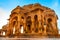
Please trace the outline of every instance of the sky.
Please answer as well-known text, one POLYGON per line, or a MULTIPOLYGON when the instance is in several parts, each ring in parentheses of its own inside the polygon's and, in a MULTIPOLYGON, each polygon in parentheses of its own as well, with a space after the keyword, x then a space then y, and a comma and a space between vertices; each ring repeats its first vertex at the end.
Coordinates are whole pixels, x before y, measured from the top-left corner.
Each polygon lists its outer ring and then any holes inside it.
POLYGON ((57 20, 58 25, 58 29, 60 29, 60 0, 0 0, 0 28, 1 30, 2 26, 7 24, 8 22, 7 18, 8 19, 9 19, 9 15, 10 15, 12 10, 17 6, 18 6, 18 5, 22 7, 22 6, 30 4, 38 3, 42 5, 50 8, 53 9, 58 16, 58 22, 57 20))

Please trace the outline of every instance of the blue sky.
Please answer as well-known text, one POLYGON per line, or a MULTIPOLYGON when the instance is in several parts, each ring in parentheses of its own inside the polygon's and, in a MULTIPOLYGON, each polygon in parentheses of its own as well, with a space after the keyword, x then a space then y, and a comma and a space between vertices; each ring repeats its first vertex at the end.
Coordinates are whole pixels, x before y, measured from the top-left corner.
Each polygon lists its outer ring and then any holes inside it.
POLYGON ((55 10, 55 11, 59 18, 58 21, 58 28, 60 29, 59 25, 60 26, 59 22, 60 24, 60 0, 0 0, 0 28, 2 28, 2 26, 8 23, 7 18, 8 20, 10 13, 11 15, 10 11, 11 13, 12 9, 14 9, 17 5, 22 6, 30 4, 38 3, 44 6, 46 6, 54 10, 55 10))

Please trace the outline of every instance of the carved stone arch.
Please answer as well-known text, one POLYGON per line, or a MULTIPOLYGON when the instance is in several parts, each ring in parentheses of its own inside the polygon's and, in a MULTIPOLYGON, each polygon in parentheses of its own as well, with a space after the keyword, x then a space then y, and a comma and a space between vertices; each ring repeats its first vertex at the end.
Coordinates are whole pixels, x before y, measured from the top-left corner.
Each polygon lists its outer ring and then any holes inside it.
POLYGON ((47 21, 49 23, 53 22, 52 21, 52 18, 48 18, 47 21))
POLYGON ((18 14, 14 14, 14 16, 10 17, 10 21, 12 21, 16 16, 18 19, 18 14))
POLYGON ((55 15, 49 14, 45 14, 44 17, 45 22, 46 20, 46 24, 48 24, 54 21, 55 21, 54 16, 55 15))
POLYGON ((12 12, 14 13, 11 13, 10 17, 12 17, 18 14, 17 12, 12 12))
POLYGON ((15 34, 17 30, 18 22, 18 17, 19 16, 15 15, 14 16, 10 18, 10 24, 9 22, 10 26, 9 25, 11 32, 11 34, 15 34))
POLYGON ((14 17, 11 21, 11 23, 17 22, 18 21, 18 17, 14 17))
POLYGON ((56 22, 56 17, 53 15, 49 14, 45 17, 47 17, 46 20, 47 21, 51 21, 47 23, 54 22, 56 22))
POLYGON ((12 24, 13 34, 16 32, 16 29, 18 25, 18 17, 14 17, 12 21, 12 24))
POLYGON ((35 31, 37 34, 38 30, 38 15, 35 15, 34 17, 34 21, 35 31))
POLYGON ((16 13, 12 16, 11 16, 9 21, 11 22, 9 23, 10 25, 11 28, 15 20, 18 24, 18 18, 19 20, 18 16, 20 16, 16 13))
POLYGON ((53 21, 51 17, 49 17, 46 19, 48 27, 49 27, 49 24, 51 28, 51 22, 53 21))
POLYGON ((55 21, 54 17, 48 17, 47 22, 48 22, 47 25, 47 32, 53 33, 54 34, 58 32, 56 25, 54 22, 55 21))
POLYGON ((52 28, 52 23, 51 25, 52 19, 53 18, 48 18, 47 21, 47 28, 48 26, 47 30, 48 28, 47 32, 51 32, 52 28))
POLYGON ((31 16, 28 16, 26 19, 27 30, 29 34, 31 31, 32 21, 31 20, 31 16))
POLYGON ((38 16, 36 14, 34 17, 35 21, 38 20, 38 16))
POLYGON ((20 22, 21 15, 20 17, 20 13, 14 12, 12 14, 11 12, 10 18, 9 22, 10 20, 10 24, 12 20, 16 17, 17 17, 20 22))
POLYGON ((21 20, 20 18, 21 22, 24 22, 24 16, 21 16, 21 20))

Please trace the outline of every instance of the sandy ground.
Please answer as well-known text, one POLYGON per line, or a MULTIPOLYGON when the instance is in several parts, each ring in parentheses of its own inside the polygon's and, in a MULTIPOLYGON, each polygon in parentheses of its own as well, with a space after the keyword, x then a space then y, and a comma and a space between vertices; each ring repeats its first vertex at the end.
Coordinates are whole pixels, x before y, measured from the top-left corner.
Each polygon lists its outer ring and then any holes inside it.
POLYGON ((60 38, 0 38, 0 40, 60 40, 60 38))

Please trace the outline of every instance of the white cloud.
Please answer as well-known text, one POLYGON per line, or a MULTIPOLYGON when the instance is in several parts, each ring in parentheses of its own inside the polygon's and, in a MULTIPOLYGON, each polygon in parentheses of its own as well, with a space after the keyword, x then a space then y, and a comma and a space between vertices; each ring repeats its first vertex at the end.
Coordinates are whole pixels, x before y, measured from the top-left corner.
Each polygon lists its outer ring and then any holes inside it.
POLYGON ((0 8, 0 29, 1 29, 3 25, 7 24, 8 21, 7 20, 9 17, 9 12, 5 10, 2 8, 0 8))

